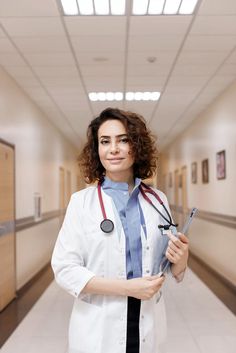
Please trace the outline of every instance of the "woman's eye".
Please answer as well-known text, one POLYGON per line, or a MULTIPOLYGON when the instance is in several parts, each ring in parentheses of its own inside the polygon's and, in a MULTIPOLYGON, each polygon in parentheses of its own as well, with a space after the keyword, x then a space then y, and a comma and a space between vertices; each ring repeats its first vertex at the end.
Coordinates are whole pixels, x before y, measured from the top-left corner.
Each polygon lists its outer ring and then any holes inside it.
POLYGON ((99 142, 103 145, 107 144, 108 142, 109 144, 109 140, 102 140, 99 142))
POLYGON ((119 141, 123 143, 128 143, 129 142, 128 138, 123 138, 119 141))

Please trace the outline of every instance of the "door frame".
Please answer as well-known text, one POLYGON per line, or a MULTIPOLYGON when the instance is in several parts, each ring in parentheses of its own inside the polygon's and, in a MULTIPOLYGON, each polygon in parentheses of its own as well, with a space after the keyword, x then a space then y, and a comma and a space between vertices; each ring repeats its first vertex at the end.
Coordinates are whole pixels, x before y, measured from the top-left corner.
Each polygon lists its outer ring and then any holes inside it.
POLYGON ((15 297, 16 295, 16 284, 17 280, 16 276, 17 272, 16 261, 16 173, 15 158, 15 154, 16 148, 15 150, 15 145, 5 140, 0 137, 0 143, 9 147, 12 148, 13 152, 13 189, 14 187, 13 194, 13 218, 14 226, 13 230, 14 244, 14 276, 15 274, 14 279, 15 297))

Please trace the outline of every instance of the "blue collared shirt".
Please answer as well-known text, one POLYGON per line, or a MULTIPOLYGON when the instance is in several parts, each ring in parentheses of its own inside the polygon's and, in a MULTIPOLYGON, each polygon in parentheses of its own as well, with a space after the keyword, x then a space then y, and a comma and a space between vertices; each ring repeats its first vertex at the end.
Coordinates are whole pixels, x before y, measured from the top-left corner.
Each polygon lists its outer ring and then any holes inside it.
MULTIPOLYGON (((102 187, 105 193, 109 195, 112 199, 114 203, 122 224, 124 231, 126 239, 126 268, 127 278, 136 278, 142 276, 142 254, 141 231, 141 224, 144 223, 144 219, 138 198, 139 190, 139 186, 141 182, 141 179, 136 178, 134 188, 129 195, 128 184, 123 182, 115 182, 110 180, 109 178, 105 177, 102 187)), ((142 225, 145 227, 145 224, 142 225)))

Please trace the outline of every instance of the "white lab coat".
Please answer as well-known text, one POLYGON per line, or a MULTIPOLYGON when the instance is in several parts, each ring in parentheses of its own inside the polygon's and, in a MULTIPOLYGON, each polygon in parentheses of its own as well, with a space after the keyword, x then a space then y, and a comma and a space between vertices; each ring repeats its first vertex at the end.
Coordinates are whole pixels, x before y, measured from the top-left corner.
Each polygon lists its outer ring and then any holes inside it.
MULTIPOLYGON (((68 353, 126 353, 127 303, 127 298, 120 296, 86 295, 80 293, 88 281, 94 276, 103 276, 107 278, 126 278, 125 235, 111 197, 102 192, 107 217, 114 222, 114 231, 109 234, 103 233, 100 228, 100 224, 103 219, 98 197, 97 188, 93 186, 72 195, 66 214, 63 225, 61 229, 53 252, 52 263, 56 282, 75 297, 69 328, 69 348, 68 353)), ((158 345, 166 338, 166 317, 163 296, 158 303, 156 294, 152 299, 141 302, 140 321, 140 353, 159 353, 158 345)), ((146 200, 140 194, 139 199, 146 223, 147 239, 142 229, 142 261, 143 277, 158 273, 156 261, 158 252, 164 253, 167 242, 166 238, 161 233, 157 226, 164 221, 146 200)), ((152 195, 148 194, 158 208, 163 212, 163 208, 152 195)), ((165 204, 169 208, 165 195, 161 192, 156 190, 165 204)))

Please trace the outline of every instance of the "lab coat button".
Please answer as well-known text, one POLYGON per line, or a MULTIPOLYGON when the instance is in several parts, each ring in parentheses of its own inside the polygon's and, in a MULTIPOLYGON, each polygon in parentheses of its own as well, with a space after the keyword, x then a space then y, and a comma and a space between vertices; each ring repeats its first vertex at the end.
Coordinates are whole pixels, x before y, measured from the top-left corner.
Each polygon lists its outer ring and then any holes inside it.
POLYGON ((150 270, 146 270, 146 273, 150 273, 150 270))
POLYGON ((149 250, 151 248, 148 246, 147 245, 146 250, 149 250))
POLYGON ((145 343, 145 339, 143 339, 142 342, 145 343))
POLYGON ((142 315, 141 318, 144 319, 144 315, 142 315))

